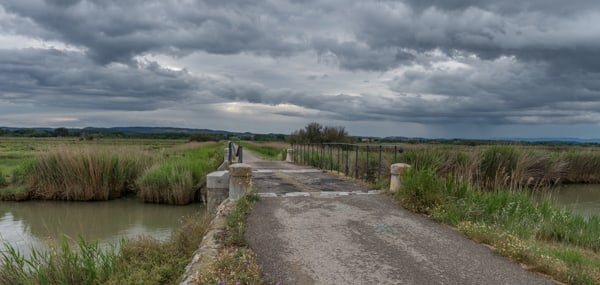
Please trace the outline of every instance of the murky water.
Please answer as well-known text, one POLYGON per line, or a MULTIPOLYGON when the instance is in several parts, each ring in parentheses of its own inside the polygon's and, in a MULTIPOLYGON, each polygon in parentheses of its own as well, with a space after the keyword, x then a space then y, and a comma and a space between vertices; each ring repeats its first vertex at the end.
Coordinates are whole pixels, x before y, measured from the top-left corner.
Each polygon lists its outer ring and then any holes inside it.
POLYGON ((596 184, 574 184, 572 185, 563 185, 554 190, 550 193, 551 197, 560 205, 573 209, 574 212, 582 214, 584 216, 589 216, 593 214, 600 216, 600 185, 596 184))
MULTIPOLYGON (((131 198, 111 201, 99 202, 67 202, 45 201, 10 202, 0 202, 0 241, 5 242, 18 249, 25 254, 29 253, 32 246, 39 249, 44 249, 49 244, 59 242, 65 237, 72 240, 77 240, 80 235, 88 240, 98 240, 102 246, 117 241, 123 237, 134 237, 140 235, 146 235, 165 241, 170 235, 171 231, 184 216, 189 216, 199 211, 204 213, 204 209, 199 203, 186 206, 175 206, 151 204, 145 204, 131 198)), ((5 248, 1 244, 0 248, 5 248)))

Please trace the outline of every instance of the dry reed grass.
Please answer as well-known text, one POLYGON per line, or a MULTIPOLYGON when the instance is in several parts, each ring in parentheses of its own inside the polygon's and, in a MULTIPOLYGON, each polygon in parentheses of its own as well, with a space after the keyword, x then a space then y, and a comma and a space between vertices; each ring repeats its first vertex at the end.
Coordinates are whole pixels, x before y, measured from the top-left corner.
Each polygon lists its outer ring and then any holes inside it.
POLYGON ((71 200, 107 200, 122 196, 134 190, 135 180, 152 162, 152 158, 147 153, 131 147, 94 146, 68 147, 63 146, 49 151, 24 168, 23 174, 30 198, 42 199, 71 200))

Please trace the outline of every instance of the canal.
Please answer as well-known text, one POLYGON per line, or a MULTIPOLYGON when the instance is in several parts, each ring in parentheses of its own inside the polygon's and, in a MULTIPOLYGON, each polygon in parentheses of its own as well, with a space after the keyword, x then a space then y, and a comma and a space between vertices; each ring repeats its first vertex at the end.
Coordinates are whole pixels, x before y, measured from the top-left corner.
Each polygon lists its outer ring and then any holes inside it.
POLYGON ((570 185, 562 185, 552 190, 549 194, 551 198, 555 200, 558 205, 561 206, 572 209, 576 213, 578 213, 586 217, 594 214, 600 216, 600 184, 572 184, 570 185))
POLYGON ((26 255, 30 252, 31 248, 44 249, 51 244, 55 244, 65 238, 70 241, 76 241, 80 236, 88 240, 95 240, 104 245, 117 241, 124 237, 133 237, 141 235, 149 236, 161 240, 168 239, 172 230, 182 218, 199 212, 204 213, 204 208, 199 203, 185 206, 178 206, 151 204, 146 204, 134 199, 120 199, 111 201, 95 202, 67 202, 45 201, 9 202, 0 202, 0 241, 9 244, 26 255))

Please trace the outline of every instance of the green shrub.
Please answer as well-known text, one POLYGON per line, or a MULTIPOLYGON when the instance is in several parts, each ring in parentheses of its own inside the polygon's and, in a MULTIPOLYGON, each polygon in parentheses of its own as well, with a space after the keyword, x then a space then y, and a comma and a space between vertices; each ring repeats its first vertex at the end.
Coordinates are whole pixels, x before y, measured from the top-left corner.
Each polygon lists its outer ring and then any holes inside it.
POLYGON ((194 179, 194 173, 202 173, 201 165, 187 159, 177 158, 160 163, 146 171, 138 181, 140 188, 140 196, 144 202, 179 204, 187 204, 193 202, 197 191, 196 185, 200 182, 198 178, 194 179))
POLYGON ((428 169, 416 169, 410 168, 402 178, 400 190, 397 193, 397 197, 403 202, 402 205, 414 211, 421 213, 428 213, 442 202, 443 197, 442 194, 445 182, 438 178, 434 170, 428 169))
POLYGON ((145 202, 158 203, 165 203, 182 205, 190 203, 196 200, 198 191, 205 183, 207 174, 215 169, 220 161, 218 154, 220 154, 221 144, 215 144, 211 146, 204 146, 189 150, 173 153, 167 158, 160 161, 155 165, 144 172, 137 181, 139 188, 138 196, 145 202))

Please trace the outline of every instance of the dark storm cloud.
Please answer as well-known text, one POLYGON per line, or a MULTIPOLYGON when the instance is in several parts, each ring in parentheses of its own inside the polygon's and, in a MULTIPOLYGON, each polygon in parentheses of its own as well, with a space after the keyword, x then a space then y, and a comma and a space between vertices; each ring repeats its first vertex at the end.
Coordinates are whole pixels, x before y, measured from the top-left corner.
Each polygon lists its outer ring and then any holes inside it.
POLYGON ((597 60, 591 60, 600 56, 600 40, 592 27, 598 25, 600 13, 600 3, 595 1, 445 1, 396 1, 364 2, 357 11, 358 23, 355 27, 357 38, 365 42, 372 48, 400 47, 422 51, 438 49, 451 55, 456 51, 473 53, 483 59, 494 59, 500 56, 517 56, 520 60, 550 62, 553 68, 578 68, 598 72, 600 67, 597 60))
POLYGON ((0 98, 10 102, 39 104, 43 105, 89 109, 135 110, 151 110, 167 105, 171 102, 184 99, 197 89, 197 83, 184 72, 166 70, 152 63, 140 64, 136 66, 114 65, 100 67, 79 53, 40 49, 25 49, 17 51, 0 50, 0 98))
MULTIPOLYGON (((224 54, 238 53, 244 51, 273 54, 286 54, 295 48, 271 32, 270 19, 268 12, 269 7, 254 6, 250 3, 218 1, 211 3, 200 1, 78 1, 56 0, 51 1, 35 0, 10 0, 1 5, 9 12, 30 20, 49 31, 50 35, 32 34, 54 40, 61 40, 86 49, 90 57, 103 64, 113 62, 126 62, 134 56, 148 52, 170 52, 176 54, 184 54, 194 50, 204 50, 211 53, 224 54)), ((24 34, 28 34, 27 30, 20 30, 24 34)))

